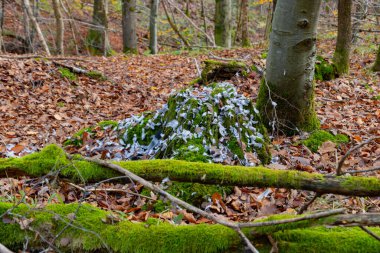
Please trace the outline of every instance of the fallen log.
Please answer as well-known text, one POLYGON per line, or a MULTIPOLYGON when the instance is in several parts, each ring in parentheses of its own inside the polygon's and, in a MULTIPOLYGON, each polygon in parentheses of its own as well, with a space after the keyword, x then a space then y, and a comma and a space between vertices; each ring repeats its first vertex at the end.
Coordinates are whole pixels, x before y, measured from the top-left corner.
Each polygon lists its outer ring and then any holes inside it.
MULTIPOLYGON (((219 164, 197 163, 187 162, 175 160, 148 160, 146 161, 131 161, 113 162, 116 164, 148 180, 155 181, 160 181, 167 177, 171 180, 183 182, 196 182, 206 184, 213 184, 237 186, 275 187, 282 188, 314 191, 320 193, 329 193, 353 196, 380 196, 380 180, 374 177, 334 176, 328 176, 315 173, 311 173, 289 170, 275 170, 263 167, 224 166, 219 164)), ((71 178, 78 181, 82 178, 87 181, 97 181, 116 176, 121 174, 101 166, 84 160, 80 157, 72 162, 67 159, 64 151, 56 145, 49 145, 41 151, 21 158, 0 159, 0 174, 12 175, 12 173, 18 173, 27 174, 33 176, 41 176, 46 174, 59 167, 61 176, 71 178)))
MULTIPOLYGON (((12 203, 0 202, 0 214, 5 214, 0 222, 0 240, 3 245, 16 252, 24 247, 24 244, 27 240, 29 249, 42 249, 48 246, 62 251, 81 252, 164 252, 242 252, 240 236, 232 229, 218 224, 176 225, 150 218, 146 222, 132 223, 120 215, 102 210, 86 204, 52 204, 42 208, 35 208, 22 204, 16 206, 12 203)), ((280 252, 378 252, 380 243, 359 228, 333 227, 325 228, 319 224, 333 224, 337 219, 342 221, 341 216, 348 220, 359 219, 354 215, 334 215, 320 220, 316 219, 256 228, 247 228, 243 230, 253 242, 259 251, 270 248, 270 243, 262 236, 269 231, 277 243, 280 252), (267 229, 266 231, 258 229, 267 229)), ((288 218, 300 217, 289 215, 274 215, 256 222, 265 222, 288 218)), ((380 228, 370 228, 373 233, 380 234, 380 228)))

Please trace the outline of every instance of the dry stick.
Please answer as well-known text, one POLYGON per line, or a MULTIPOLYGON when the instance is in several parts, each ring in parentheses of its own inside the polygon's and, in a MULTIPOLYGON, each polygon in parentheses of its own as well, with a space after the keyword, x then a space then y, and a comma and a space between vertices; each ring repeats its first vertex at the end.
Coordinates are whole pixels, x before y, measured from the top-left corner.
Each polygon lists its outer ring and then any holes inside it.
POLYGON ((68 60, 85 61, 89 61, 87 60, 82 58, 76 57, 63 57, 57 56, 59 57, 53 57, 49 56, 49 57, 41 55, 24 55, 18 56, 20 55, 15 56, 11 55, 0 55, 0 60, 1 58, 6 59, 24 59, 39 58, 51 60, 68 60))
POLYGON ((2 244, 0 242, 0 253, 12 253, 14 252, 10 250, 2 244))
POLYGON ((166 7, 165 2, 164 0, 162 1, 161 1, 165 14, 170 25, 173 30, 180 38, 183 42, 187 48, 189 48, 191 47, 188 41, 183 36, 180 32, 177 27, 173 22, 171 19, 166 7))
POLYGON ((297 213, 297 214, 301 214, 308 209, 308 208, 315 200, 323 195, 323 194, 317 192, 311 200, 303 205, 299 210, 297 213))
POLYGON ((68 69, 77 74, 87 74, 90 72, 86 70, 78 67, 73 66, 58 62, 54 61, 53 62, 55 65, 63 67, 68 69))
POLYGON ((348 157, 351 153, 365 145, 366 145, 373 141, 377 139, 380 139, 380 137, 375 137, 368 139, 368 140, 357 145, 352 148, 348 151, 346 153, 339 162, 338 165, 336 172, 337 176, 340 176, 342 173, 342 167, 344 163, 344 162, 348 157))
POLYGON ((380 165, 379 167, 375 167, 370 169, 362 170, 356 170, 346 171, 345 173, 353 174, 360 173, 371 172, 375 171, 380 170, 380 165))
POLYGON ((179 13, 183 15, 185 19, 187 19, 189 22, 196 30, 205 35, 205 36, 212 45, 214 47, 216 47, 215 41, 204 31, 195 24, 181 9, 169 0, 167 0, 169 4, 173 6, 179 13))
POLYGON ((241 230, 242 229, 238 228, 234 230, 240 235, 240 236, 246 244, 250 250, 251 252, 255 253, 259 253, 259 252, 253 245, 247 237, 241 230))
POLYGON ((380 241, 380 236, 379 236, 372 231, 367 228, 364 226, 359 226, 360 228, 368 234, 370 235, 379 241, 380 241))

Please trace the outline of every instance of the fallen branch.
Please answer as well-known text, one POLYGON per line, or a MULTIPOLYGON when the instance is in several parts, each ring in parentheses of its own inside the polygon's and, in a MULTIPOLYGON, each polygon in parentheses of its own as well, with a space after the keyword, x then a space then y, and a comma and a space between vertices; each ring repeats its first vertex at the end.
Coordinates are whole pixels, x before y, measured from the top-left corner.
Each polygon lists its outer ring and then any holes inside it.
MULTIPOLYGON (((116 176, 123 172, 126 169, 148 180, 159 182, 165 178, 175 181, 235 186, 273 187, 291 189, 307 190, 322 193, 330 193, 351 196, 380 196, 380 181, 377 177, 332 176, 303 172, 292 170, 275 170, 263 167, 228 166, 217 164, 197 163, 174 160, 157 160, 125 161, 117 162, 113 163, 121 169, 119 173, 104 168, 83 160, 75 160, 76 169, 71 166, 69 161, 65 158, 61 158, 60 163, 66 166, 61 172, 61 175, 70 178, 79 178, 77 168, 87 181, 97 181, 116 176)), ((51 145, 37 153, 28 155, 21 158, 5 159, 0 159, 0 172, 7 172, 9 176, 13 173, 26 174, 33 176, 42 176, 49 172, 56 162, 57 158, 61 157, 64 151, 56 145, 51 145)))
POLYGON ((54 56, 35 55, 0 55, 0 58, 7 59, 29 59, 38 58, 50 60, 67 60, 84 61, 89 61, 85 59, 78 57, 74 57, 54 56))

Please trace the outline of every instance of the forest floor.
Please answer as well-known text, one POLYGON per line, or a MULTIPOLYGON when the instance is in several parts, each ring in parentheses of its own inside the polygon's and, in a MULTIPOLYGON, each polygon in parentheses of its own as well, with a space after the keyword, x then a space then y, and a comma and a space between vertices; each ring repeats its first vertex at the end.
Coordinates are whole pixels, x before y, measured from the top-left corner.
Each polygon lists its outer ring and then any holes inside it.
MULTIPOLYGON (((0 58, 0 157, 15 156, 22 156, 40 149, 50 142, 60 144, 80 129, 93 125, 102 120, 121 120, 148 110, 156 110, 164 104, 171 93, 185 87, 199 75, 197 66, 201 66, 202 60, 218 57, 246 59, 247 63, 264 68, 265 64, 263 57, 266 47, 259 45, 252 48, 244 49, 220 50, 202 53, 184 52, 178 55, 170 54, 147 56, 80 57, 73 60, 15 59, 0 58), (84 75, 77 75, 71 78, 63 77, 54 61, 103 73, 108 80, 97 80, 84 75)), ((334 174, 337 163, 348 150, 357 144, 376 136, 380 136, 380 76, 369 71, 376 55, 363 53, 355 49, 351 59, 351 70, 349 74, 330 81, 316 81, 316 108, 321 124, 321 128, 334 134, 341 133, 351 138, 349 143, 336 146, 326 141, 315 153, 298 142, 307 136, 302 134, 291 137, 279 135, 272 139, 271 149, 274 162, 267 166, 276 169, 293 169, 326 174, 334 174)), ((280 189, 239 188, 235 187, 233 193, 221 198, 228 206, 221 208, 213 200, 219 196, 212 196, 211 205, 214 212, 225 214, 233 220, 251 220, 257 217, 283 212, 292 212, 303 204, 310 195, 310 192, 280 189), (248 202, 250 196, 256 200, 255 204, 248 202)), ((171 220, 180 214, 172 210, 159 214, 141 209, 143 205, 151 200, 129 195, 105 193, 89 195, 85 201, 102 208, 122 211, 129 214, 130 220, 145 220, 150 216, 171 220)), ((352 198, 325 194, 311 209, 345 206, 353 212, 370 211, 380 211, 380 198, 352 198)), ((380 141, 374 141, 352 153, 344 164, 343 170, 364 170, 380 166, 380 141)), ((246 77, 236 76, 230 80, 243 94, 255 101, 262 75, 252 72, 246 77)), ((32 185, 29 178, 22 177, 13 179, 5 178, 0 180, 0 196, 5 197, 11 188, 18 194, 32 185)), ((62 181, 61 188, 55 190, 64 202, 72 202, 82 198, 80 188, 62 181)), ((40 187, 27 192, 27 199, 37 198, 40 205, 54 200, 53 189, 40 187)), ((325 40, 318 45, 319 54, 331 59, 334 46, 333 40, 325 40)), ((205 222, 203 218, 195 218, 189 214, 185 214, 186 222, 194 223, 205 222)), ((101 186, 105 188, 124 189, 125 185, 108 183, 101 186)), ((380 178, 380 170, 361 174, 380 178)), ((152 194, 153 199, 158 197, 152 194)))

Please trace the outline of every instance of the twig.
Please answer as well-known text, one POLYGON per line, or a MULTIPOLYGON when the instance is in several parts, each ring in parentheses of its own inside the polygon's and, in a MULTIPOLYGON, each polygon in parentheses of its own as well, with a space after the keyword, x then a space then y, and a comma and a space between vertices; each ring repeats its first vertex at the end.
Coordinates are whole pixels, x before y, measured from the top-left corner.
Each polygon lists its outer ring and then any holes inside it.
POLYGON ((223 61, 231 61, 246 62, 250 57, 250 55, 247 55, 246 59, 244 58, 229 58, 221 57, 214 55, 211 51, 209 54, 211 58, 212 58, 223 61))
POLYGON ((198 62, 196 58, 194 58, 195 63, 197 71, 198 77, 201 77, 201 72, 198 62))
POLYGON ((10 250, 2 244, 0 242, 0 253, 12 253, 14 252, 10 250))
POLYGON ((351 153, 360 148, 368 144, 376 139, 380 139, 380 137, 375 137, 368 139, 368 140, 361 143, 355 146, 346 152, 346 153, 341 159, 338 164, 338 166, 336 172, 337 176, 340 176, 342 173, 342 167, 344 163, 344 162, 348 157, 351 153))
POLYGON ((137 196, 155 201, 157 201, 156 200, 150 197, 142 195, 137 193, 131 192, 128 191, 123 189, 107 188, 104 189, 100 188, 84 188, 80 186, 76 185, 72 183, 67 183, 70 185, 82 191, 93 192, 112 192, 123 193, 132 195, 137 196))
POLYGON ((311 200, 303 205, 299 210, 297 213, 297 214, 301 214, 308 209, 308 208, 315 200, 323 195, 323 194, 317 192, 311 200))
POLYGON ((39 58, 51 60, 68 60, 85 61, 89 61, 87 60, 82 58, 76 57, 68 57, 56 56, 56 57, 40 55, 0 55, 0 60, 1 58, 6 59, 26 59, 39 58))
POLYGON ((354 174, 358 173, 362 173, 376 171, 380 170, 380 166, 372 168, 371 169, 361 170, 355 170, 347 171, 344 173, 354 174))
POLYGON ((234 230, 240 235, 240 236, 243 240, 250 250, 251 252, 255 253, 259 253, 259 252, 253 245, 247 237, 241 230, 242 229, 238 228, 234 230))
POLYGON ((379 236, 364 226, 359 226, 361 229, 373 237, 379 241, 380 241, 380 236, 379 236))
POLYGON ((278 243, 275 241, 271 235, 268 235, 267 237, 272 246, 270 253, 278 253, 279 251, 278 247, 278 243))

